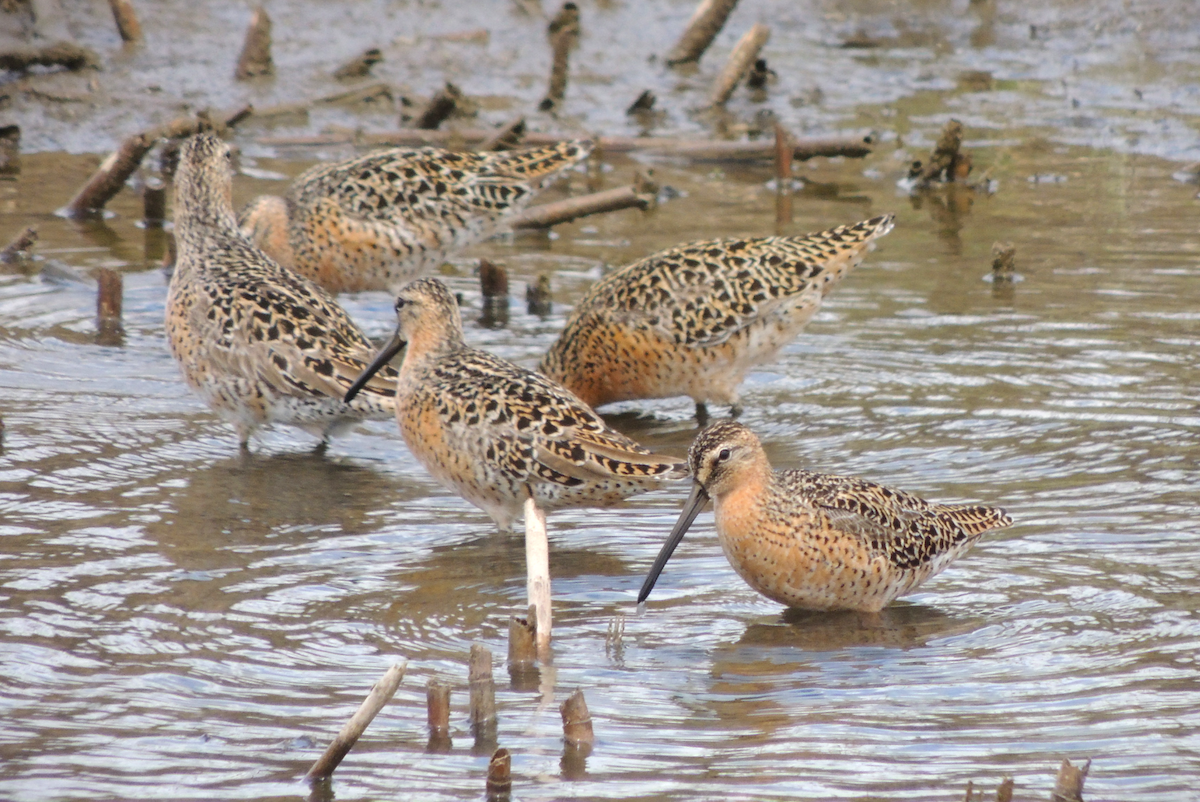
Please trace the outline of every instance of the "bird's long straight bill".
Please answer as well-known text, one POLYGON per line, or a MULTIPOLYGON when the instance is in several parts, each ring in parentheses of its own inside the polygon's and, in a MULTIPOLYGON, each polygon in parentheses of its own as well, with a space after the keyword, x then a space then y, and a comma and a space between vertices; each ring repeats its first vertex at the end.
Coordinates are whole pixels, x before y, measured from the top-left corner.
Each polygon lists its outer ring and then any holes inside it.
POLYGON ((660 574, 694 520, 707 505, 709 497, 703 486, 698 482, 694 482, 689 496, 674 527, 646 577, 637 599, 639 604, 645 600, 652 590, 660 574))
POLYGON ((380 369, 387 365, 406 344, 397 331, 374 359, 348 389, 344 397, 344 402, 349 403, 380 369))

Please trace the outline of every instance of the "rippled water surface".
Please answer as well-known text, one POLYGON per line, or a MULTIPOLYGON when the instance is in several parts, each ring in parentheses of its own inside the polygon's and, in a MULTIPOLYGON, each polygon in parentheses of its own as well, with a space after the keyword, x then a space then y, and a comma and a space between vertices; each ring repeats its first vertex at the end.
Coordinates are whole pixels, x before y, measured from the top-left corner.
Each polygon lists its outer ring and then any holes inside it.
MULTIPOLYGON (((0 273, 0 666, 0 797, 8 799, 295 799, 309 794, 300 777, 391 662, 408 658, 406 681, 334 776, 337 799, 480 799, 490 749, 476 749, 466 719, 466 655, 477 641, 497 654, 498 743, 512 750, 516 796, 538 799, 960 799, 968 780, 989 791, 1012 775, 1020 798, 1047 798, 1060 759, 1093 759, 1087 799, 1188 800, 1200 789, 1200 532, 1196 523, 1200 435, 1197 186, 1178 180, 1181 162, 1051 138, 1018 122, 1004 131, 967 128, 977 170, 992 169, 994 195, 953 188, 914 198, 896 188, 911 151, 890 138, 866 161, 820 160, 800 166, 792 234, 895 211, 898 226, 829 298, 807 332, 744 386, 745 422, 761 435, 775 465, 859 474, 934 498, 1005 505, 1016 522, 882 615, 786 613, 742 584, 721 555, 709 514, 701 516, 640 613, 633 597, 682 503, 686 488, 637 497, 621 510, 555 512, 549 520, 556 623, 553 662, 535 683, 510 682, 504 666, 508 618, 525 604, 522 538, 497 534, 487 517, 435 484, 411 458, 391 423, 364 424, 317 454, 312 440, 294 430, 269 430, 240 456, 233 435, 187 392, 163 343, 162 233, 137 228, 138 200, 127 191, 112 204, 116 217, 74 225, 52 216, 95 162, 58 153, 25 154, 18 179, 0 183, 0 241, 37 221, 39 261, 0 273), (585 690, 598 741, 590 757, 564 756, 558 705, 575 687, 585 690), (433 678, 454 685, 451 751, 426 753, 425 684, 433 678), (118 267, 125 279, 123 328, 98 330, 89 270, 118 267), (1014 242, 1022 281, 1010 286, 986 282, 994 241, 1014 242)), ((674 243, 720 235, 776 233, 769 168, 657 163, 657 179, 678 192, 652 213, 620 212, 474 248, 444 271, 464 299, 468 341, 531 366, 554 338, 573 302, 605 270, 674 243), (515 295, 506 325, 484 327, 473 266, 480 255, 508 265, 515 295), (548 318, 526 313, 523 283, 551 274, 556 302, 548 318)), ((651 447, 683 455, 696 429, 689 400, 612 406, 609 421, 651 447)), ((298 174, 317 154, 271 152, 247 132, 237 201, 284 186, 263 176, 298 174)), ((372 337, 392 326, 388 296, 366 292, 341 299, 372 337)), ((904 121, 928 141, 965 94, 904 121)), ((625 182, 637 164, 610 155, 607 184, 625 182)), ((847 18, 845 32, 881 25, 879 15, 847 18)), ((547 196, 585 190, 581 173, 547 196)), ((855 113, 884 120, 888 98, 855 113)), ((1030 23, 1001 9, 1002 31, 1030 23)), ((930 62, 955 58, 930 45, 930 62)), ((905 59, 897 44, 876 57, 905 59)))

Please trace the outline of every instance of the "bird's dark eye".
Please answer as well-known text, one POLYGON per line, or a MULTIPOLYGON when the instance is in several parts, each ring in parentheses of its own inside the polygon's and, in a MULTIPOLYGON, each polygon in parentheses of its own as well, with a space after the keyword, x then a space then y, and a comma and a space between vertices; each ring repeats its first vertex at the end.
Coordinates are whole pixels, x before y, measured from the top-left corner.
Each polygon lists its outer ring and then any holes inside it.
POLYGON ((726 460, 730 458, 731 454, 730 450, 726 448, 721 450, 718 455, 718 461, 726 460))
POLYGON ((406 300, 402 298, 397 298, 395 302, 395 309, 398 311, 407 304, 406 300))

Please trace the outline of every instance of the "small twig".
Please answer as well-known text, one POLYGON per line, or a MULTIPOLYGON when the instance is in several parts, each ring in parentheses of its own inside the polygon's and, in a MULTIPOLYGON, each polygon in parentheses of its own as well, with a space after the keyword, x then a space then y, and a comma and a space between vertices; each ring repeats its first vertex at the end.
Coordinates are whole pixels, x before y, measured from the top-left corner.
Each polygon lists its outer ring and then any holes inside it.
POLYGON ((333 73, 333 77, 338 80, 344 80, 368 76, 373 66, 384 59, 380 48, 371 48, 339 67, 333 73))
POLYGON ((1080 767, 1072 765, 1069 759, 1064 759, 1057 776, 1054 790, 1051 798, 1052 802, 1082 802, 1083 787, 1092 761, 1089 759, 1080 767))
POLYGON ((351 89, 322 96, 311 102, 315 105, 319 104, 324 105, 335 104, 348 105, 385 99, 391 100, 393 96, 392 88, 387 84, 380 81, 351 89))
POLYGON ((647 209, 654 203, 654 195, 635 185, 601 191, 529 208, 512 220, 512 229, 542 229, 590 215, 636 207, 643 210, 647 209))
POLYGON ((141 41, 143 37, 142 29, 130 0, 109 0, 110 6, 122 40, 126 42, 134 42, 141 41))
POLYGON ((264 7, 259 6, 253 12, 235 72, 235 79, 242 80, 257 76, 274 74, 274 67, 271 51, 271 20, 264 7))
POLYGON ((721 29, 739 0, 702 0, 692 16, 680 39, 666 56, 666 64, 671 65, 698 61, 721 29))
POLYGON ((548 660, 551 634, 551 585, 545 512, 541 509, 531 495, 524 503, 525 535, 525 551, 527 574, 527 597, 531 615, 535 620, 535 637, 539 657, 543 660, 548 660))
POLYGON ((576 3, 568 1, 564 4, 547 25, 547 35, 551 42, 561 33, 565 31, 577 38, 581 33, 579 8, 576 3))
POLYGON ((0 263, 13 263, 19 260, 34 244, 38 238, 36 226, 28 226, 0 252, 0 263))
POLYGON ((329 777, 348 753, 373 719, 394 695, 404 676, 407 660, 402 660, 389 668, 382 677, 372 688, 367 697, 320 757, 309 770, 305 777, 309 782, 329 777))
POLYGON ((151 150, 155 142, 155 138, 146 134, 136 134, 125 139, 118 149, 103 161, 95 173, 64 209, 64 214, 73 219, 80 219, 97 210, 102 209, 107 202, 121 190, 129 176, 137 169, 146 153, 151 150))
POLYGON ((432 97, 425 107, 417 117, 414 123, 416 128, 430 130, 437 129, 443 121, 453 114, 462 99, 462 94, 458 87, 450 82, 446 82, 445 87, 432 97))
POLYGON ((715 107, 724 105, 732 95, 737 85, 754 64, 762 48, 770 38, 770 28, 762 23, 756 23, 736 44, 720 74, 715 81, 710 97, 710 105, 715 107))

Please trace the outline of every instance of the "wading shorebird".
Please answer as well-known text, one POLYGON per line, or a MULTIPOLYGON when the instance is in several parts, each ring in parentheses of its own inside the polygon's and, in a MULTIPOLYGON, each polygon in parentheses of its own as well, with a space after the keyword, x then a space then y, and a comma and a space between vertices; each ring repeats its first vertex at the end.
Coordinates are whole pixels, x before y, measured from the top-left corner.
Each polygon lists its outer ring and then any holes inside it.
POLYGON ((893 229, 893 214, 800 237, 775 237, 697 242, 665 250, 613 272, 596 283, 577 304, 562 334, 545 355, 538 369, 594 407, 618 401, 689 395, 697 404, 697 418, 706 419, 706 402, 730 405, 737 415, 740 384, 751 367, 772 360, 778 351, 796 337, 819 308, 825 295, 862 259, 873 241, 893 229))
POLYGON ((168 343, 188 385, 221 417, 233 425, 243 449, 255 428, 271 422, 295 425, 324 439, 337 427, 367 418, 385 419, 394 413, 395 370, 389 368, 350 404, 342 400, 346 390, 370 361, 375 350, 344 310, 314 283, 278 265, 250 243, 239 230, 232 203, 232 167, 229 147, 215 136, 200 133, 183 144, 175 180, 174 227, 179 251, 167 294, 165 323, 168 343))
POLYGON ((899 596, 913 590, 967 551, 984 533, 1011 526, 1011 518, 1004 510, 978 505, 944 505, 858 478, 794 470, 773 471, 758 438, 745 425, 723 420, 701 431, 688 452, 694 486, 681 514, 642 586, 637 602, 645 601, 669 558, 698 514, 713 499, 717 532, 722 549, 736 572, 756 591, 789 607, 822 610, 844 609, 877 612, 899 596))
POLYGON ((344 161, 314 166, 295 179, 285 197, 261 196, 251 201, 240 213, 240 226, 252 242, 281 264, 311 279, 331 292, 396 289, 404 283, 438 267, 450 252, 484 240, 498 231, 506 219, 521 211, 550 178, 584 160, 591 153, 592 142, 576 140, 528 150, 478 153, 454 152, 432 147, 388 149, 344 161))
POLYGON ((537 635, 540 649, 548 645, 550 632, 548 563, 544 511, 565 507, 613 505, 631 494, 687 477, 685 459, 653 453, 613 429, 570 392, 541 375, 465 344, 458 304, 443 282, 433 278, 422 278, 402 287, 395 302, 398 324, 396 334, 346 393, 347 402, 407 343, 407 348, 396 382, 395 413, 404 442, 435 479, 487 513, 501 529, 510 529, 517 516, 524 514, 530 603, 537 608, 537 635))

